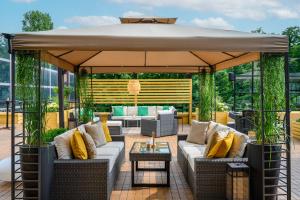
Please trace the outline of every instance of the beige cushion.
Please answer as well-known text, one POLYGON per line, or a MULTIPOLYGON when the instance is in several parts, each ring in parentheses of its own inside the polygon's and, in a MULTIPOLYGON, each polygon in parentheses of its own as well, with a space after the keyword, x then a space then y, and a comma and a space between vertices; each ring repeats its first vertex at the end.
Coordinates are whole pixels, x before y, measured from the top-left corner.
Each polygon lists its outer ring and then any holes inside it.
POLYGON ((62 134, 57 136, 54 138, 54 142, 56 147, 58 158, 59 159, 72 159, 73 157, 72 149, 71 148, 70 141, 72 137, 73 133, 75 129, 72 129, 62 134))
POLYGON ((98 122, 98 123, 90 125, 87 125, 86 123, 85 128, 86 132, 92 137, 95 143, 96 147, 102 146, 102 145, 106 144, 106 141, 104 133, 101 122, 98 122))
POLYGON ((159 113, 157 112, 163 110, 163 106, 156 106, 156 112, 159 113))
POLYGON ((188 142, 199 144, 205 145, 206 135, 206 130, 208 127, 209 122, 201 122, 194 120, 192 122, 191 128, 186 140, 188 142))
POLYGON ((207 144, 205 149, 204 154, 203 156, 206 157, 208 156, 209 151, 211 147, 215 141, 213 140, 216 138, 221 138, 219 139, 225 138, 228 134, 230 130, 229 128, 227 129, 219 129, 215 128, 215 132, 209 136, 207 144))
POLYGON ((93 139, 89 134, 85 133, 83 133, 83 139, 86 146, 87 151, 88 155, 89 160, 90 159, 92 159, 96 158, 97 153, 96 146, 93 139))
POLYGON ((113 142, 108 142, 108 143, 100 147, 103 148, 117 148, 119 151, 120 152, 123 150, 124 146, 124 142, 112 141, 113 142))
POLYGON ((151 116, 156 116, 157 115, 156 106, 148 106, 148 115, 151 116))
POLYGON ((233 129, 230 130, 233 131, 235 135, 233 141, 232 145, 230 151, 229 149, 228 157, 232 158, 239 157, 243 157, 245 151, 246 145, 247 147, 247 142, 249 139, 249 137, 248 136, 233 129))
POLYGON ((138 106, 128 106, 127 109, 127 115, 130 116, 137 116, 138 111, 136 110, 138 110, 137 107, 138 106))
POLYGON ((230 129, 230 128, 224 125, 211 121, 210 121, 207 129, 206 136, 206 143, 208 143, 208 140, 211 135, 217 131, 221 130, 225 130, 230 129))

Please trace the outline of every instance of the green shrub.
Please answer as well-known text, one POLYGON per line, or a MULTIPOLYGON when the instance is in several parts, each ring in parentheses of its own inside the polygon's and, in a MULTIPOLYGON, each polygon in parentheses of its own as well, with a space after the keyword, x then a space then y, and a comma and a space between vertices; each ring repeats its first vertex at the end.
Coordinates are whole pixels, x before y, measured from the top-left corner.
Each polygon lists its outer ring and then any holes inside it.
POLYGON ((57 129, 53 129, 46 131, 46 132, 43 137, 44 142, 46 143, 53 142, 54 138, 59 135, 67 131, 69 129, 65 128, 55 128, 57 129))

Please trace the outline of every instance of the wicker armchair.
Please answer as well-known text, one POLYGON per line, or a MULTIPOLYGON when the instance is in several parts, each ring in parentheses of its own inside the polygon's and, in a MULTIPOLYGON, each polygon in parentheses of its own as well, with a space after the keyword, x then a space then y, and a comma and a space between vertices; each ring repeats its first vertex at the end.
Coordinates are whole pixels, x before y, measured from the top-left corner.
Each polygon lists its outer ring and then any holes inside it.
POLYGON ((156 137, 158 137, 170 135, 176 135, 178 130, 178 125, 176 117, 175 119, 176 112, 173 114, 158 114, 158 116, 157 120, 149 119, 141 119, 141 134, 147 136, 152 136, 152 132, 156 133, 156 137))
MULTIPOLYGON (((238 162, 242 162, 247 163, 248 159, 246 158, 225 158, 215 159, 199 158, 195 158, 194 167, 194 171, 178 145, 177 150, 177 160, 182 171, 186 179, 192 190, 195 199, 208 200, 222 200, 226 199, 226 169, 227 163, 238 162)), ((178 135, 178 141, 186 139, 187 135, 178 135)))
MULTIPOLYGON (((52 195, 51 199, 77 200, 82 199, 88 200, 101 199, 110 199, 110 195, 119 173, 121 165, 125 156, 125 147, 119 154, 111 171, 109 172, 109 159, 100 159, 78 160, 54 160, 54 176, 52 188, 52 195)), ((124 141, 124 136, 112 136, 113 141, 124 141)))

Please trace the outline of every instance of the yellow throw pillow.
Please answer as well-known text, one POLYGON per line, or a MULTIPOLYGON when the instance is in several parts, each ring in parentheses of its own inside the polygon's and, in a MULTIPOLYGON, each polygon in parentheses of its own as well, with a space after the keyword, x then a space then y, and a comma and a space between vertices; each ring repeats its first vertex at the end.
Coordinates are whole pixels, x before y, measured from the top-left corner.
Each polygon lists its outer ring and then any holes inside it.
POLYGON ((81 132, 77 129, 76 129, 73 134, 70 141, 71 147, 73 154, 76 159, 86 160, 88 157, 87 151, 81 132))
POLYGON ((228 135, 220 141, 217 143, 220 143, 220 145, 219 145, 217 153, 214 156, 214 157, 219 158, 225 158, 229 151, 232 145, 234 137, 235 134, 231 131, 230 131, 228 135))
POLYGON ((106 141, 107 142, 111 142, 112 140, 109 129, 106 123, 102 123, 102 126, 104 133, 106 141))
POLYGON ((208 147, 209 149, 208 153, 206 157, 208 158, 212 158, 217 154, 219 147, 221 144, 222 138, 219 133, 220 132, 216 132, 214 133, 209 137, 211 137, 210 140, 210 146, 208 147))

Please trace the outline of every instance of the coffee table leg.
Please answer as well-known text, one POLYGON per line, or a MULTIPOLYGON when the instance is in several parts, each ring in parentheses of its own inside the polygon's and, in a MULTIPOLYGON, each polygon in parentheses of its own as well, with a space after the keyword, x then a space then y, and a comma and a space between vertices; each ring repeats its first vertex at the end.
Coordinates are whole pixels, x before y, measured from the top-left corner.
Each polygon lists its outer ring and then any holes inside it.
POLYGON ((135 185, 134 180, 134 170, 135 172, 134 165, 134 161, 131 161, 131 179, 132 187, 135 185))
POLYGON ((170 161, 165 161, 165 167, 167 171, 167 185, 169 188, 170 184, 170 161))

